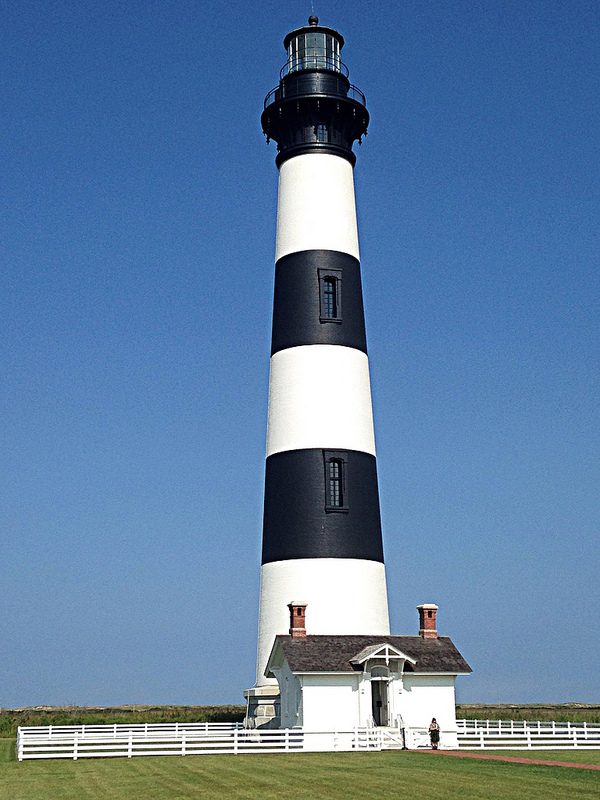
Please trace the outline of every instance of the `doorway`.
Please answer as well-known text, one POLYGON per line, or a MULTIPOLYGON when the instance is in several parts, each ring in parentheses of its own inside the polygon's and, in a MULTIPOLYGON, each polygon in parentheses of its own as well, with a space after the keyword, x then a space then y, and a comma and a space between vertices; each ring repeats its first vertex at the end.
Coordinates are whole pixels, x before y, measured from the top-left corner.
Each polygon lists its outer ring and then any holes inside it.
POLYGON ((388 710, 389 706, 388 699, 388 677, 373 676, 374 669, 371 675, 372 713, 375 726, 381 727, 385 727, 389 725, 389 715, 388 710))

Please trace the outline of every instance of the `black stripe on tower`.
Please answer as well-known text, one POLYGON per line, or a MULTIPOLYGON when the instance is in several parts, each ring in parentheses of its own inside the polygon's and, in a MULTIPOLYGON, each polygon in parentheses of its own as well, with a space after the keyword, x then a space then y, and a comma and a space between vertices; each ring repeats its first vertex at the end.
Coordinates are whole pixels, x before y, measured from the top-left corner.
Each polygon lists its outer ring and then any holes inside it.
POLYGON ((383 562, 383 551, 375 456, 363 452, 314 449, 279 452, 267 458, 264 510, 262 563, 292 559, 321 558, 339 558, 362 559, 383 562), (332 491, 331 461, 337 461, 340 468, 340 493, 337 500, 332 491))
POLYGON ((367 353, 359 260, 348 254, 326 250, 309 250, 289 254, 279 259, 276 264, 272 340, 272 354, 287 348, 301 345, 324 344, 349 346, 367 353))

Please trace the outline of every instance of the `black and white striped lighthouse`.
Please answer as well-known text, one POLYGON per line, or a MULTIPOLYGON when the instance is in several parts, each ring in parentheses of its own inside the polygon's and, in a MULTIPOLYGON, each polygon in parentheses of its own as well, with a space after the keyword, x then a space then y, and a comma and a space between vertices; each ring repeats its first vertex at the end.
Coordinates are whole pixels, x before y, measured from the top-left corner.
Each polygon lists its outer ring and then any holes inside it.
POLYGON ((369 369, 365 333, 353 175, 353 143, 366 134, 369 118, 363 93, 349 83, 348 72, 340 57, 344 37, 311 15, 309 25, 290 32, 283 41, 288 55, 277 87, 267 95, 261 121, 266 138, 277 141, 279 177, 274 303, 268 415, 263 539, 256 686, 247 692, 250 715, 258 726, 276 714, 277 681, 264 675, 275 635, 287 633, 290 626, 288 603, 306 604, 306 630, 311 634, 390 634, 378 493, 369 369))

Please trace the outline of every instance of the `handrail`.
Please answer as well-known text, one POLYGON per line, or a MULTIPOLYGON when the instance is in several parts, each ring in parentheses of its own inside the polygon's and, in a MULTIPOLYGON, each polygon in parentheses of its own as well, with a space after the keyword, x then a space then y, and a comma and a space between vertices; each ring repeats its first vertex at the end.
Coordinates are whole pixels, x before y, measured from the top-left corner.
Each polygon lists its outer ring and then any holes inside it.
POLYGON ((349 75, 349 71, 346 65, 340 60, 339 56, 330 57, 314 54, 316 55, 289 58, 280 71, 280 79, 292 72, 307 70, 320 70, 333 71, 339 74, 343 74, 347 78, 349 75))
MULTIPOLYGON (((285 90, 285 84, 280 84, 273 88, 266 96, 264 102, 264 108, 266 109, 270 105, 277 101, 286 97, 285 90)), ((360 103, 366 107, 366 99, 364 93, 354 85, 350 84, 348 90, 346 97, 360 103)), ((324 97, 331 96, 326 93, 321 94, 316 94, 313 96, 320 96, 324 97)), ((296 93, 292 93, 289 97, 295 97, 299 95, 296 93)))

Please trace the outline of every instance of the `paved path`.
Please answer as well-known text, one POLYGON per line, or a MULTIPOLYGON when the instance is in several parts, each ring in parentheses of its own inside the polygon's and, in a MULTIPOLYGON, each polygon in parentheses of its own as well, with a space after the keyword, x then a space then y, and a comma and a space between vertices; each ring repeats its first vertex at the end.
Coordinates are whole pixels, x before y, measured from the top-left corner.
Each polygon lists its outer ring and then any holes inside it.
POLYGON ((433 750, 424 750, 412 751, 413 752, 422 752, 446 756, 451 756, 467 758, 474 758, 494 760, 516 763, 545 765, 587 769, 596 770, 600 770, 600 765, 584 764, 583 763, 554 761, 514 757, 502 755, 497 755, 469 752, 433 750))

